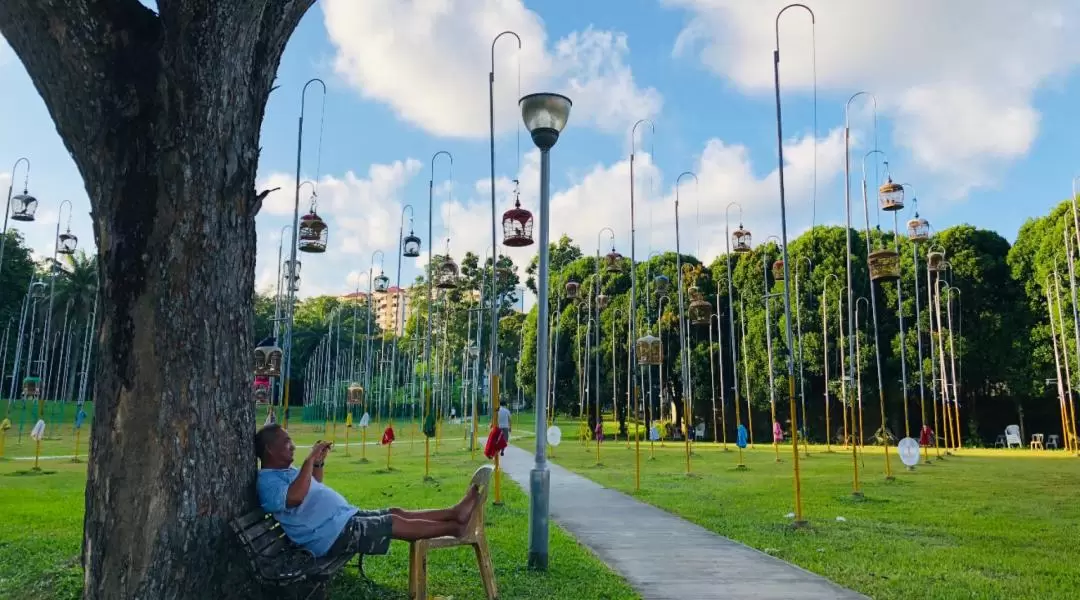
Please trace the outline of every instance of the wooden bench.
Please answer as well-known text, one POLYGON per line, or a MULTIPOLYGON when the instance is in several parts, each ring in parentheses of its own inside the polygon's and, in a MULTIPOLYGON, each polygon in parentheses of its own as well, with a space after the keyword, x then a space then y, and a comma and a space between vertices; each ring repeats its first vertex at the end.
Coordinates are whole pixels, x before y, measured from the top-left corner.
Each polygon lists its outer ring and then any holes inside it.
MULTIPOLYGON (((309 590, 302 597, 306 599, 319 597, 332 576, 341 571, 351 558, 348 554, 341 556, 316 558, 308 551, 294 544, 285 534, 280 524, 269 514, 260 509, 256 509, 233 520, 230 525, 239 538, 251 564, 257 583, 269 589, 278 597, 299 597, 303 590, 309 590)), ((358 556, 357 566, 362 577, 362 555, 358 556)))

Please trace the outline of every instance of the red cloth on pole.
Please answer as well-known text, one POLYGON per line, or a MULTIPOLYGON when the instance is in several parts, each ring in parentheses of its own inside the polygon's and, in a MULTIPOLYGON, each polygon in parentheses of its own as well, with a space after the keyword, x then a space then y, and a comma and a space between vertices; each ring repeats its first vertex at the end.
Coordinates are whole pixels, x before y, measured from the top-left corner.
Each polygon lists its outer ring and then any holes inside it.
POLYGON ((381 440, 381 445, 386 445, 392 443, 395 439, 395 434, 393 429, 390 425, 385 430, 381 440))
POLYGON ((492 459, 504 449, 507 447, 508 441, 503 431, 497 427, 493 427, 490 431, 485 445, 484 454, 488 459, 492 459))
POLYGON ((920 435, 919 444, 922 446, 928 446, 932 445, 932 441, 933 431, 928 425, 923 425, 920 435))

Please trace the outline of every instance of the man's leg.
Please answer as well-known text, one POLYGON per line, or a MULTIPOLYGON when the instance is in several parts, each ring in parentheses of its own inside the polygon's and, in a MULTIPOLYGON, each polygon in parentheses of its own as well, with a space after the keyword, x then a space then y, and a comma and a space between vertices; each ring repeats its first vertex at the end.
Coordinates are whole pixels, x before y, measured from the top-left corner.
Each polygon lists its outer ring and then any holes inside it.
POLYGON ((455 506, 444 509, 423 510, 413 511, 396 508, 389 509, 389 514, 408 520, 439 522, 448 522, 467 523, 478 500, 479 490, 476 486, 472 486, 461 501, 455 506))
POLYGON ((418 519, 408 519, 392 513, 391 518, 391 535, 395 540, 412 541, 448 536, 457 538, 462 532, 463 525, 454 520, 450 521, 434 521, 418 519))

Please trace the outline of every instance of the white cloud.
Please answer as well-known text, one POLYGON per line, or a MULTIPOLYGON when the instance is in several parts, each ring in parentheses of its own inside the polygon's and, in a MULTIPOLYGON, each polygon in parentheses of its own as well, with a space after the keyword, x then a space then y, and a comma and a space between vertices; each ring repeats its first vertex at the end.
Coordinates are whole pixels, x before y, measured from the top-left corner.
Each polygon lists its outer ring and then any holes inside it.
MULTIPOLYGON (((1039 121, 1033 103, 1035 91, 1080 62, 1080 39, 1072 33, 1080 19, 1080 5, 1070 0, 1032 0, 1026 3, 1009 0, 894 0, 867 2, 860 0, 833 0, 816 4, 817 73, 819 89, 849 93, 863 88, 876 94, 880 111, 894 118, 894 140, 910 151, 919 164, 945 177, 958 195, 984 179, 991 181, 995 169, 1026 154, 1037 136, 1039 121)), ((670 5, 685 8, 693 16, 675 44, 675 55, 696 53, 705 66, 747 93, 764 94, 772 91, 771 53, 775 45, 774 18, 785 3, 778 0, 664 0, 670 5)), ((808 15, 799 9, 786 12, 780 26, 782 58, 780 75, 785 92, 808 91, 812 87, 811 32, 808 15)))
POLYGON ((518 92, 555 91, 567 93, 575 103, 573 121, 592 125, 604 131, 622 131, 637 119, 654 115, 661 109, 661 95, 654 89, 639 88, 626 61, 629 51, 626 34, 589 28, 556 41, 553 52, 547 49, 547 35, 542 19, 519 0, 436 0, 425 2, 402 2, 395 0, 325 0, 322 5, 329 37, 338 50, 335 62, 336 71, 364 96, 390 105, 400 118, 435 135, 477 138, 488 134, 487 77, 492 57, 491 41, 502 31, 512 30, 521 36, 522 46, 519 52, 512 36, 504 36, 494 50, 496 130, 511 131, 521 123, 517 107, 518 92))

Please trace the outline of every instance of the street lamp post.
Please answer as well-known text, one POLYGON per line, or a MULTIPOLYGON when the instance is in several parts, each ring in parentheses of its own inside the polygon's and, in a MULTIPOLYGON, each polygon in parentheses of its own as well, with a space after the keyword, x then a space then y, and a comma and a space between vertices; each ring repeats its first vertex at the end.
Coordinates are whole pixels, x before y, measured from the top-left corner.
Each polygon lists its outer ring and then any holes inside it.
POLYGON ((536 444, 533 468, 530 473, 530 508, 528 566, 536 570, 546 571, 548 564, 550 474, 547 468, 545 447, 546 411, 547 385, 547 363, 549 319, 548 315, 550 202, 549 198, 550 152, 567 122, 572 104, 569 98, 558 94, 540 93, 523 96, 519 101, 524 123, 541 154, 540 169, 540 201, 539 216, 540 224, 538 270, 538 302, 536 386, 536 444))
MULTIPOLYGON (((742 208, 740 204, 733 202, 728 204, 725 211, 725 259, 727 274, 729 317, 729 337, 733 374, 733 387, 736 422, 737 428, 742 426, 739 396, 738 360, 735 327, 735 309, 733 289, 733 279, 731 261, 731 249, 730 245, 732 238, 729 231, 730 209, 733 205, 739 209, 740 217, 740 224, 735 233, 738 238, 735 249, 736 253, 748 253, 750 249, 751 233, 742 227, 742 208)), ((743 457, 743 447, 737 444, 738 450, 738 462, 736 466, 737 470, 747 470, 743 457)), ((749 399, 749 390, 747 389, 747 396, 749 399)))
POLYGON ((687 419, 691 416, 690 399, 691 395, 689 377, 689 368, 687 331, 685 315, 682 266, 679 233, 679 221, 678 214, 680 181, 685 176, 693 177, 697 182, 697 176, 688 170, 679 175, 676 182, 675 217, 676 248, 677 292, 679 323, 680 355, 680 363, 682 384, 683 418, 685 429, 684 436, 687 474, 691 474, 690 430, 691 426, 687 419))

